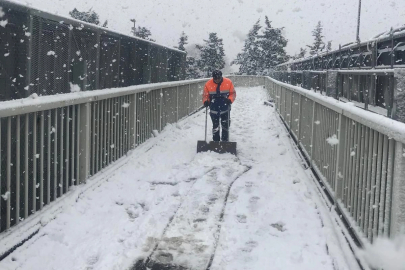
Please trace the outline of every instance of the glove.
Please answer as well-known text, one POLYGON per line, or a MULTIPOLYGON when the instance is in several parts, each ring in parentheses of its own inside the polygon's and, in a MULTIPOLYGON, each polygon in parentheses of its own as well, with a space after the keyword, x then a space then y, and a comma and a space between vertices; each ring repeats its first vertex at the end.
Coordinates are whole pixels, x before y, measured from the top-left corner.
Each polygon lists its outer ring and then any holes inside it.
POLYGON ((204 106, 207 107, 211 104, 210 103, 208 100, 204 102, 204 106))
POLYGON ((230 99, 227 99, 226 102, 227 105, 231 105, 232 103, 230 99))

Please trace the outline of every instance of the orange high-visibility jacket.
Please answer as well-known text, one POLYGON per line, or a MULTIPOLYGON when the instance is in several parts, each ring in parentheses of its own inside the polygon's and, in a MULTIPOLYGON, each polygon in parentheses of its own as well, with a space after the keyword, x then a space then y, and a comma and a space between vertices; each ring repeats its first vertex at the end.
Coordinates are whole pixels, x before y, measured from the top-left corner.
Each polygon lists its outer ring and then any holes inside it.
POLYGON ((223 77, 223 80, 220 86, 219 93, 217 93, 217 89, 218 85, 211 79, 206 83, 204 88, 203 95, 203 104, 206 100, 210 101, 215 98, 228 98, 231 102, 232 103, 235 101, 236 97, 236 92, 233 85, 232 81, 230 79, 223 77))

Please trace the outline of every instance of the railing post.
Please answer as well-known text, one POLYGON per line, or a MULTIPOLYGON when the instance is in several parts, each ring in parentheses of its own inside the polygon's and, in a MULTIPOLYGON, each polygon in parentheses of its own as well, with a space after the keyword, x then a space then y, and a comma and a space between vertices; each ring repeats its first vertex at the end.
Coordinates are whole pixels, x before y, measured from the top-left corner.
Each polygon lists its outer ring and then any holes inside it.
POLYGON ((337 146, 336 161, 335 183, 335 189, 334 191, 336 195, 335 199, 340 198, 342 198, 341 194, 342 188, 342 183, 341 179, 343 178, 344 154, 345 149, 346 145, 345 137, 346 131, 346 125, 342 114, 339 114, 338 132, 337 137, 339 142, 337 146))
POLYGON ((90 174, 90 159, 91 161, 90 152, 90 139, 91 133, 90 135, 91 113, 91 103, 84 103, 79 105, 79 120, 80 118, 79 127, 79 134, 80 132, 79 141, 79 150, 80 148, 79 157, 79 168, 80 166, 79 175, 79 183, 85 183, 90 174))
POLYGON ((392 118, 398 121, 405 123, 405 69, 395 69, 394 76, 393 97, 393 101, 392 118))
POLYGON ((131 96, 130 94, 130 103, 129 112, 130 118, 129 116, 130 122, 130 128, 129 132, 130 144, 130 149, 134 149, 136 146, 136 142, 137 138, 136 133, 136 125, 137 121, 136 112, 136 94, 132 94, 131 96))
POLYGON ((179 106, 179 88, 177 85, 176 90, 176 123, 179 119, 179 108, 178 110, 179 106))
POLYGON ((163 107, 163 89, 160 89, 160 93, 159 110, 159 132, 161 132, 163 127, 162 128, 162 123, 163 107))
POLYGON ((311 142, 310 149, 311 147, 310 154, 310 165, 312 169, 313 167, 313 152, 315 140, 314 141, 315 131, 315 124, 316 108, 316 104, 318 104, 314 101, 312 101, 313 105, 312 119, 311 126, 311 142))
POLYGON ((189 83, 188 86, 188 98, 189 96, 188 103, 188 114, 192 113, 191 112, 191 88, 189 83))
POLYGON ((393 238, 398 235, 405 233, 405 149, 404 145, 400 142, 396 142, 395 149, 394 172, 393 178, 392 195, 391 216, 390 233, 390 237, 393 238))

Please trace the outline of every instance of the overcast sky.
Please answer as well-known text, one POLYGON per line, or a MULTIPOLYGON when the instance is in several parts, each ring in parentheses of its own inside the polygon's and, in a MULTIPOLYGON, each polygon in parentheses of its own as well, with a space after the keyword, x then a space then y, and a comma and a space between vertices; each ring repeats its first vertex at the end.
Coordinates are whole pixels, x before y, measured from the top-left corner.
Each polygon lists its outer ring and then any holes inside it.
MULTIPOLYGON (((311 32, 319 20, 324 24, 325 41, 332 40, 332 48, 338 48, 339 43, 344 44, 355 40, 357 19, 358 1, 354 0, 194 0, 72 0, 29 0, 22 2, 38 8, 63 15, 68 15, 69 11, 75 7, 82 11, 91 8, 100 14, 101 20, 109 19, 109 28, 130 34, 131 23, 130 19, 135 18, 138 25, 147 27, 151 30, 153 38, 159 43, 169 46, 176 45, 183 30, 189 37, 189 44, 202 43, 202 39, 208 39, 208 32, 216 32, 224 41, 225 54, 229 60, 233 60, 243 46, 243 41, 248 32, 259 18, 263 24, 265 14, 271 20, 274 27, 285 27, 285 35, 288 40, 287 53, 292 54, 298 53, 300 47, 304 47, 312 42, 311 32)), ((362 18, 360 32, 361 40, 366 40, 393 27, 405 25, 405 0, 362 0, 362 18)))

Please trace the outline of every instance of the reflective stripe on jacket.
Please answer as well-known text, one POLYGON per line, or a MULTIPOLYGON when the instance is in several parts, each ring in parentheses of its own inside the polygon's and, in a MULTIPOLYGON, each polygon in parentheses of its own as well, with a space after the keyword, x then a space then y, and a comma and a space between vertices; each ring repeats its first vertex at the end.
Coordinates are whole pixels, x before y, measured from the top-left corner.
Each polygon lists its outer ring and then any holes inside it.
POLYGON ((206 83, 204 89, 203 94, 203 98, 202 102, 209 101, 216 98, 228 98, 231 102, 232 103, 235 101, 236 97, 236 93, 232 82, 230 79, 223 77, 223 79, 220 85, 219 94, 217 91, 218 84, 217 84, 211 79, 206 83))

